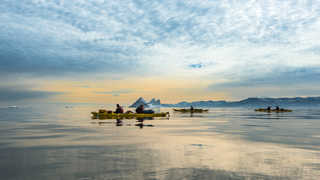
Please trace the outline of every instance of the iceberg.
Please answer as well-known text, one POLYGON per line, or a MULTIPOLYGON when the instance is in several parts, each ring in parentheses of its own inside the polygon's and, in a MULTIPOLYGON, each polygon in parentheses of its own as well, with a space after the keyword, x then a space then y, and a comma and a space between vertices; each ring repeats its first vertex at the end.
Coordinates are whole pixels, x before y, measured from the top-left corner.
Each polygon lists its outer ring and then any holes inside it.
POLYGON ((156 106, 160 106, 161 104, 160 99, 157 99, 157 101, 154 97, 148 104, 149 105, 156 106))
POLYGON ((145 108, 148 108, 149 106, 147 102, 141 97, 139 99, 135 101, 132 105, 129 106, 129 108, 135 108, 141 105, 144 105, 145 108))

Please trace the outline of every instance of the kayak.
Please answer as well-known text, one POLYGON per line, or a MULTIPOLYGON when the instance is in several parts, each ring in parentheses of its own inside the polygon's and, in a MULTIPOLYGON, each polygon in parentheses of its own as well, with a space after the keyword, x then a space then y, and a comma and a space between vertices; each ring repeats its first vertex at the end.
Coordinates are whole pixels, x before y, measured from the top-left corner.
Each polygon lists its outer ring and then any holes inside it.
POLYGON ((125 113, 121 114, 104 112, 91 112, 93 120, 94 119, 126 119, 141 118, 145 118, 162 117, 169 117, 169 112, 155 113, 151 114, 147 114, 129 113, 125 113))
POLYGON ((281 109, 277 110, 275 109, 267 110, 269 109, 265 109, 259 108, 261 109, 255 109, 255 111, 260 112, 274 112, 278 113, 283 112, 292 112, 292 110, 286 109, 281 109))
POLYGON ((194 110, 188 109, 173 109, 174 111, 184 113, 199 113, 208 112, 208 109, 192 109, 194 110))

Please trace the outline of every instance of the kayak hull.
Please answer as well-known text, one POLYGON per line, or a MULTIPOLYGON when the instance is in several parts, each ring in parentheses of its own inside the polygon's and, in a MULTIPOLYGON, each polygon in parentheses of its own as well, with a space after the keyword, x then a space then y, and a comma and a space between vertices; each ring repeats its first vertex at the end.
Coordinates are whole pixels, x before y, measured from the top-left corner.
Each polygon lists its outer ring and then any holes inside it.
POLYGON ((192 109, 194 110, 188 109, 172 109, 176 112, 187 113, 199 113, 208 112, 208 109, 192 109))
POLYGON ((93 120, 94 119, 126 119, 141 118, 145 118, 162 117, 169 117, 169 113, 160 113, 146 114, 128 113, 120 114, 112 113, 102 112, 104 113, 95 112, 91 112, 93 120))

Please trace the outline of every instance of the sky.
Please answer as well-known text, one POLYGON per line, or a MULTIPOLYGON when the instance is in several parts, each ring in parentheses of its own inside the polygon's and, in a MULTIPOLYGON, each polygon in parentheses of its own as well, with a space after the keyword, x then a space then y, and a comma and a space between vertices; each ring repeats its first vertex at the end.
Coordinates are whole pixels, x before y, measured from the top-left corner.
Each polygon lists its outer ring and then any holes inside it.
POLYGON ((0 102, 10 104, 17 102, 23 103, 44 102, 122 103, 129 104, 141 96, 148 100, 159 97, 163 103, 176 103, 180 101, 213 100, 238 100, 250 97, 277 97, 320 96, 320 1, 316 0, 150 0, 124 0, 118 1, 98 0, 0 0, 0 102))

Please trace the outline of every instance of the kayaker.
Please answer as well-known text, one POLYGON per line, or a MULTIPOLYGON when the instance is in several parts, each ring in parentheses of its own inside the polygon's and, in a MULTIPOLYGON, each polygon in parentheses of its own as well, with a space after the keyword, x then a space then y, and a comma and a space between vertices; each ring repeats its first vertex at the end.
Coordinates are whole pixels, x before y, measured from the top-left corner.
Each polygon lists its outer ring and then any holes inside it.
POLYGON ((192 105, 191 104, 190 111, 193 111, 194 109, 192 105))
POLYGON ((117 103, 117 107, 115 113, 121 114, 125 112, 124 111, 122 107, 118 104, 117 103))
POLYGON ((269 112, 271 110, 271 106, 268 106, 267 109, 269 112))
POLYGON ((279 105, 278 107, 277 105, 275 110, 279 111, 280 110, 279 105))
POLYGON ((152 114, 155 112, 152 110, 144 110, 144 105, 140 105, 137 109, 136 107, 136 113, 137 113, 140 114, 138 113, 143 114, 152 114))
POLYGON ((141 105, 136 108, 136 113, 143 113, 144 109, 144 105, 141 105))

